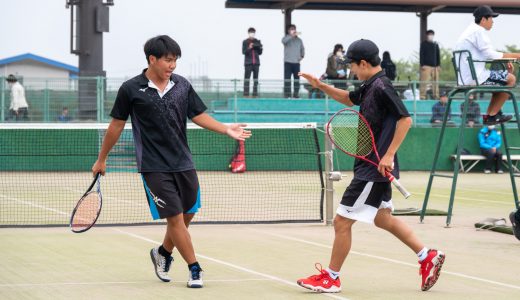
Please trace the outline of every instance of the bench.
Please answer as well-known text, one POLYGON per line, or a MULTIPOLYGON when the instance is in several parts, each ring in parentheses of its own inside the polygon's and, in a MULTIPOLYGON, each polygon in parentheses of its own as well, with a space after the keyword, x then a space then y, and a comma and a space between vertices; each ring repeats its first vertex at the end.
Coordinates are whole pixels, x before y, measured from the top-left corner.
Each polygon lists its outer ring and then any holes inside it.
MULTIPOLYGON (((460 171, 467 173, 477 165, 480 161, 484 161, 486 159, 485 156, 481 155, 473 155, 469 154, 471 155, 461 155, 460 158, 460 171)), ((520 155, 511 155, 511 159, 513 168, 515 172, 520 172, 520 171, 517 166, 517 165, 520 160, 520 155)), ((507 168, 507 156, 503 154, 502 158, 502 162, 507 168)), ((453 160, 457 159, 455 154, 449 157, 453 160)))

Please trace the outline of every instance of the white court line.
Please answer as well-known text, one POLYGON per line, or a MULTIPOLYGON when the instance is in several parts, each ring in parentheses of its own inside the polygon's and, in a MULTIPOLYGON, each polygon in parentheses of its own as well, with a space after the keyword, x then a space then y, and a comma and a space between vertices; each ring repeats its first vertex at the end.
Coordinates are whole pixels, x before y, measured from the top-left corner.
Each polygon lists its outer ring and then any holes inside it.
MULTIPOLYGON (((112 281, 104 282, 65 282, 43 283, 22 283, 4 284, 0 284, 0 288, 5 287, 11 288, 12 287, 34 287, 57 286, 62 286, 85 285, 114 285, 137 284, 149 284, 152 282, 148 280, 149 281, 126 281, 116 282, 118 281, 110 282, 112 281)), ((230 282, 237 282, 260 281, 269 281, 270 279, 257 278, 257 279, 205 279, 204 282, 215 282, 219 283, 230 282)), ((172 280, 171 283, 184 283, 187 281, 175 280, 177 281, 172 280)))
POLYGON ((50 211, 61 215, 65 215, 68 216, 68 213, 55 209, 51 208, 28 201, 18 199, 10 197, 3 195, 0 194, 0 197, 10 200, 18 202, 22 204, 23 204, 50 211))
MULTIPOLYGON (((471 198, 457 196, 454 198, 459 199, 473 201, 490 203, 506 205, 511 205, 511 203, 510 202, 506 202, 506 200, 502 201, 494 201, 486 200, 471 198)), ((449 195, 435 194, 431 193, 430 196, 434 196, 446 198, 450 198, 450 196, 449 195)), ((412 194, 416 194, 425 195, 425 193, 419 192, 415 192, 412 194)))
POLYGON ((487 193, 496 194, 498 194, 510 196, 512 195, 512 189, 511 192, 503 192, 499 191, 485 190, 473 189, 465 188, 461 188, 457 187, 457 190, 472 192, 487 193))
MULTIPOLYGON (((513 289, 520 290, 520 286, 504 283, 487 279, 481 278, 475 276, 467 275, 460 273, 447 271, 443 268, 442 274, 448 274, 454 276, 473 280, 492 284, 513 289)), ((302 239, 290 237, 291 236, 282 235, 264 231, 251 228, 247 229, 260 233, 284 239, 312 245, 323 248, 332 249, 332 246, 327 245, 314 242, 302 239)), ((362 253, 354 251, 350 251, 350 253, 375 259, 389 262, 401 265, 409 266, 415 268, 419 265, 405 262, 380 256, 362 253)))
MULTIPOLYGON (((246 273, 253 274, 261 277, 266 278, 272 281, 285 284, 294 287, 301 289, 296 283, 271 275, 259 272, 237 265, 224 261, 210 257, 197 253, 197 256, 210 261, 233 268, 242 271, 246 273)), ((140 235, 118 229, 113 229, 113 230, 132 237, 158 245, 161 245, 161 243, 145 237, 140 235)), ((320 295, 336 299, 349 300, 347 298, 332 294, 322 293, 318 295, 320 295)))

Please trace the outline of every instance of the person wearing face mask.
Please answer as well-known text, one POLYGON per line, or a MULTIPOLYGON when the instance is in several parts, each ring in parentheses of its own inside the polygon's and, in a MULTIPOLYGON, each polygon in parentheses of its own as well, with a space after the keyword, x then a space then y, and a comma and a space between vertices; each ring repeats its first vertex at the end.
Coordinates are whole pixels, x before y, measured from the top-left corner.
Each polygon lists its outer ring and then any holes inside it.
POLYGON ((479 131, 478 138, 481 150, 482 155, 486 156, 486 163, 484 173, 489 174, 491 173, 491 168, 494 164, 496 174, 497 173, 502 174, 503 172, 501 168, 502 156, 500 149, 502 141, 501 137, 501 133, 495 129, 495 125, 489 125, 483 128, 479 131))
POLYGON ((281 39, 284 46, 284 97, 289 98, 291 97, 291 85, 290 87, 291 75, 294 79, 293 86, 293 98, 299 98, 299 78, 298 74, 300 71, 300 62, 304 57, 305 53, 305 49, 302 40, 298 37, 298 33, 294 24, 291 24, 287 29, 287 35, 281 39))
MULTIPOLYGON (((458 39, 455 50, 465 50, 470 51, 473 61, 485 61, 506 58, 520 59, 520 53, 504 53, 496 51, 492 44, 487 32, 491 30, 494 23, 494 19, 500 15, 494 12, 490 6, 484 5, 476 8, 473 12, 474 20, 465 30, 458 39)), ((507 64, 502 70, 487 70, 485 62, 474 62, 473 66, 478 83, 474 80, 468 63, 465 57, 456 57, 460 64, 460 73, 457 79, 459 84, 464 85, 481 85, 502 86, 513 87, 516 83, 516 78, 513 74, 513 64, 507 64)), ((509 94, 501 92, 495 92, 492 96, 487 112, 483 117, 483 125, 494 125, 506 122, 512 119, 512 115, 506 115, 502 113, 501 109, 506 100, 509 98, 509 94)))
POLYGON ((332 83, 335 87, 344 89, 347 87, 346 80, 348 73, 347 67, 347 63, 344 56, 344 47, 340 44, 336 44, 333 49, 333 52, 329 56, 327 60, 327 66, 326 71, 327 79, 335 81, 332 83))
POLYGON ((255 28, 252 27, 248 29, 248 38, 243 41, 242 48, 242 52, 244 56, 244 64, 245 68, 244 81, 244 85, 243 96, 249 96, 250 82, 251 73, 252 74, 254 83, 253 88, 253 92, 252 96, 257 98, 258 94, 258 78, 260 63, 259 57, 263 51, 263 47, 260 40, 256 39, 255 36, 256 32, 255 28))
POLYGON ((11 73, 6 79, 11 90, 10 99, 9 118, 14 121, 28 121, 28 105, 25 97, 25 93, 24 88, 18 81, 16 77, 11 73))
POLYGON ((432 80, 432 85, 433 97, 438 100, 439 96, 439 88, 438 84, 440 69, 440 49, 438 44, 434 40, 434 36, 435 34, 433 30, 428 30, 426 33, 426 40, 421 43, 420 48, 420 97, 422 100, 426 99, 426 91, 428 82, 432 80))

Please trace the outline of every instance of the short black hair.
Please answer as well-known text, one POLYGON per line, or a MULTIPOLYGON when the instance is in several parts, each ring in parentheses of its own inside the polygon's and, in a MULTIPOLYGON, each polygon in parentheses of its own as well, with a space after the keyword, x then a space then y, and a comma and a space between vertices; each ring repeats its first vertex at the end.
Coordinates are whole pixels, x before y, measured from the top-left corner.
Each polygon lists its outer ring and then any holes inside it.
POLYGON ((167 35, 160 35, 150 39, 146 42, 144 46, 144 50, 146 57, 147 62, 150 63, 149 56, 152 55, 159 59, 170 54, 175 56, 177 59, 181 57, 181 51, 180 47, 177 42, 167 35))
POLYGON ((434 30, 430 30, 432 29, 428 30, 427 29, 426 34, 435 34, 434 30))
POLYGON ((480 23, 483 18, 488 19, 488 18, 492 18, 492 16, 491 15, 487 15, 485 16, 479 16, 477 17, 476 15, 475 19, 475 23, 477 24, 481 24, 480 23))
POLYGON ((358 61, 354 59, 351 62, 359 65, 361 60, 365 60, 368 63, 373 67, 379 66, 381 63, 381 58, 377 55, 369 59, 362 59, 359 61, 358 61))
POLYGON ((248 33, 254 32, 255 33, 256 32, 255 28, 251 27, 248 29, 248 33))

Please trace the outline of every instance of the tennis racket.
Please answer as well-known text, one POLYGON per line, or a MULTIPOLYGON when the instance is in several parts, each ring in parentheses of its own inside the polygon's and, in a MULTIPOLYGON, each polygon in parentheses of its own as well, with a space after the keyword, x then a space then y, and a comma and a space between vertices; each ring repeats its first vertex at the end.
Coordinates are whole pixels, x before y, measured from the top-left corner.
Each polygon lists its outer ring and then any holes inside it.
MULTIPOLYGON (((375 144, 373 133, 366 119, 358 112, 352 109, 345 108, 333 115, 326 126, 326 134, 335 146, 348 155, 365 161, 373 165, 377 168, 379 164, 380 157, 375 144), (373 161, 366 157, 373 151, 378 161, 373 161)), ((401 193, 406 198, 412 196, 390 172, 386 172, 386 176, 389 180, 401 193)))
POLYGON ((89 187, 77 203, 72 213, 70 220, 70 227, 71 231, 77 233, 81 233, 86 231, 90 229, 96 222, 98 218, 101 211, 102 205, 102 195, 100 187, 100 182, 101 174, 97 173, 89 187), (97 189, 93 190, 93 189, 95 184, 97 189))

